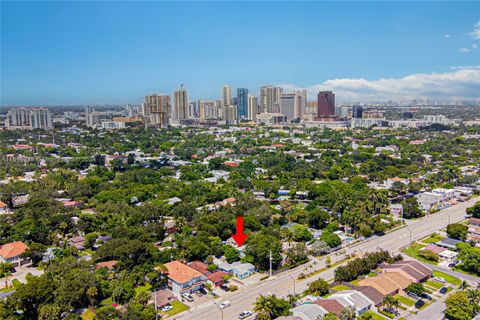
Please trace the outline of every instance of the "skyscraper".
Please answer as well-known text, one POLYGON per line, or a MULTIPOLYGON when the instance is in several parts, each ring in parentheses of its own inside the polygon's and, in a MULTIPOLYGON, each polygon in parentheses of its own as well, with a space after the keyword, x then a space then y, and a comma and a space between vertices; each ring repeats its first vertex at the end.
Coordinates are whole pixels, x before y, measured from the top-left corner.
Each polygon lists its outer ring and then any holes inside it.
POLYGON ((248 89, 244 88, 237 88, 237 115, 239 119, 247 118, 248 114, 248 89))
POLYGON ((142 107, 142 114, 145 122, 145 126, 150 127, 166 128, 169 123, 171 115, 171 103, 170 96, 165 94, 159 95, 156 94, 146 95, 142 107))
POLYGON ((13 108, 8 111, 6 121, 6 125, 7 129, 19 129, 28 130, 39 129, 48 130, 53 129, 53 118, 52 114, 47 107, 23 107, 19 108, 13 108))
POLYGON ((320 117, 325 117, 334 116, 335 114, 335 94, 331 91, 320 91, 317 96, 317 105, 318 103, 317 116, 320 117))
POLYGON ((183 88, 182 84, 180 89, 174 92, 174 97, 175 115, 176 119, 180 121, 188 119, 189 114, 188 109, 188 95, 186 89, 183 88))
POLYGON ((232 98, 231 91, 231 87, 227 85, 223 85, 225 86, 222 86, 222 100, 223 106, 228 106, 232 104, 232 98))
POLYGON ((280 103, 282 92, 282 88, 278 87, 270 86, 262 86, 260 90, 260 108, 259 113, 280 113, 280 103))
POLYGON ((363 107, 361 106, 353 106, 352 111, 352 117, 355 118, 363 118, 363 107))
POLYGON ((248 119, 253 120, 255 120, 258 112, 258 100, 256 96, 252 95, 248 95, 248 110, 247 115, 248 119))
POLYGON ((236 110, 236 106, 234 105, 230 105, 228 106, 224 106, 223 109, 223 117, 227 125, 228 124, 234 124, 234 123, 237 118, 236 110))

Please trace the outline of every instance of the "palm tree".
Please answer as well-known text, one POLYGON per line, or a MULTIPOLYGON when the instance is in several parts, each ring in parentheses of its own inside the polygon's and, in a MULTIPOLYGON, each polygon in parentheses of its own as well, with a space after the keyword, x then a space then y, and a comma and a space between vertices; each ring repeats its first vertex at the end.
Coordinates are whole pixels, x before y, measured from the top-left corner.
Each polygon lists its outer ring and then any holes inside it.
POLYGON ((391 295, 387 295, 384 299, 382 303, 388 310, 395 310, 399 307, 399 303, 398 299, 391 295))
POLYGON ((262 316, 266 319, 270 319, 270 315, 272 314, 272 306, 269 299, 268 300, 268 296, 260 295, 255 302, 255 304, 254 311, 258 312, 259 316, 261 315, 262 316))
POLYGON ((351 320, 356 319, 356 311, 354 307, 353 307, 350 306, 343 309, 340 315, 340 319, 343 320, 351 320))
POLYGON ((12 274, 13 265, 9 262, 5 262, 5 263, 0 264, 0 277, 5 277, 5 287, 8 288, 8 279, 12 274))
POLYGON ((89 287, 86 292, 90 303, 90 306, 93 307, 95 303, 95 299, 98 293, 98 291, 96 287, 89 287))
POLYGON ((463 280, 459 287, 461 289, 459 290, 464 290, 468 288, 469 287, 470 287, 469 283, 465 280, 463 280))

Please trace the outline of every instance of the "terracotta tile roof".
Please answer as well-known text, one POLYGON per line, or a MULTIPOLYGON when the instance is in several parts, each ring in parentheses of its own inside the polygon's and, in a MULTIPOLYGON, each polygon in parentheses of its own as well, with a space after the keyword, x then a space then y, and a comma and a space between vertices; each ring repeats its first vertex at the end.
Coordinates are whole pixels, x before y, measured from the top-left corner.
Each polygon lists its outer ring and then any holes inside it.
POLYGON ((223 271, 217 271, 207 276, 207 279, 214 283, 218 283, 222 281, 224 276, 228 275, 229 274, 223 271))
POLYGON ((446 250, 446 248, 444 248, 434 245, 428 245, 421 250, 429 250, 433 252, 438 254, 446 250))
POLYGON ((105 267, 106 268, 110 270, 112 270, 118 262, 119 261, 111 260, 113 261, 109 261, 101 262, 97 263, 96 266, 97 269, 105 267))
POLYGON ((327 311, 330 313, 334 313, 339 317, 344 307, 337 300, 331 299, 320 299, 314 302, 314 304, 316 304, 322 307, 327 311))
POLYGON ((0 256, 5 259, 12 258, 20 255, 25 252, 28 248, 23 242, 19 241, 15 242, 9 243, 2 245, 0 245, 0 256))
POLYGON ((200 261, 194 261, 189 263, 188 262, 188 266, 201 273, 205 275, 211 272, 208 269, 208 265, 200 261))
POLYGON ((6 208, 7 206, 7 204, 6 204, 2 201, 0 201, 0 208, 6 208))
POLYGON ((189 281, 193 278, 201 277, 202 275, 201 273, 190 267, 178 261, 173 261, 165 264, 165 266, 168 270, 168 278, 169 278, 178 283, 185 283, 189 281))

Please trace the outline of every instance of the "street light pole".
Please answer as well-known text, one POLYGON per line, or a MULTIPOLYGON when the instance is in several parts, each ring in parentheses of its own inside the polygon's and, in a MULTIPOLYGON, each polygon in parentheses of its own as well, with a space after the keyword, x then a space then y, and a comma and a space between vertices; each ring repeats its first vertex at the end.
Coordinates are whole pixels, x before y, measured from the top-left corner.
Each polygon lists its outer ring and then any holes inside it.
POLYGON ((293 281, 293 293, 294 297, 296 295, 295 284, 295 278, 291 276, 293 275, 289 274, 288 275, 293 281))
POLYGON ((218 307, 217 308, 221 311, 221 319, 224 320, 224 315, 223 310, 218 304, 214 302, 214 305, 218 307))

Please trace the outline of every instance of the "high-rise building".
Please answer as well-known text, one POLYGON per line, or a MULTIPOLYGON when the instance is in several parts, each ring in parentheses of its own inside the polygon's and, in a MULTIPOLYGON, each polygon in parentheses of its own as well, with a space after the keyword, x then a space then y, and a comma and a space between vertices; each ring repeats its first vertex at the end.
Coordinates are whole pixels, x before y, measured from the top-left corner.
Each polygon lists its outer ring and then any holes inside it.
POLYGON ((237 115, 239 119, 242 119, 247 118, 248 114, 248 89, 244 88, 237 88, 237 97, 236 101, 237 109, 237 115))
POLYGON ((302 119, 303 112, 306 108, 306 90, 299 91, 301 90, 296 90, 294 93, 282 94, 281 99, 281 108, 280 112, 287 117, 287 121, 298 120, 302 119))
POLYGON ((180 121, 189 119, 188 102, 188 96, 187 91, 182 84, 180 89, 174 92, 174 100, 175 114, 175 118, 180 121))
POLYGON ((278 87, 270 86, 262 86, 260 90, 260 104, 259 113, 280 113, 280 106, 281 102, 282 88, 278 87))
POLYGON ((161 94, 162 95, 152 94, 146 96, 142 105, 142 114, 146 127, 151 127, 164 128, 168 127, 170 121, 171 113, 171 100, 169 95, 161 94))
POLYGON ((205 100, 200 100, 199 105, 199 115, 200 121, 211 120, 218 120, 219 118, 219 109, 217 101, 205 100))
POLYGON ((48 130, 53 129, 53 118, 52 114, 47 107, 21 107, 19 108, 13 108, 8 110, 6 121, 6 125, 7 129, 13 130, 17 129, 28 130, 39 129, 48 130))
POLYGON ((363 118, 363 107, 361 106, 353 106, 352 109, 352 118, 363 118))
POLYGON ((252 95, 248 95, 248 107, 247 118, 251 120, 255 120, 258 113, 258 100, 256 96, 252 95))
POLYGON ((223 85, 225 86, 222 86, 222 100, 223 106, 228 106, 232 104, 232 100, 231 87, 227 85, 223 85))
POLYGON ((237 110, 235 105, 230 105, 228 106, 224 106, 223 109, 223 117, 227 125, 228 124, 234 124, 234 123, 237 118, 237 110))
POLYGON ((335 114, 335 94, 331 91, 320 91, 317 96, 317 106, 318 104, 317 115, 319 117, 325 117, 334 116, 335 114))

